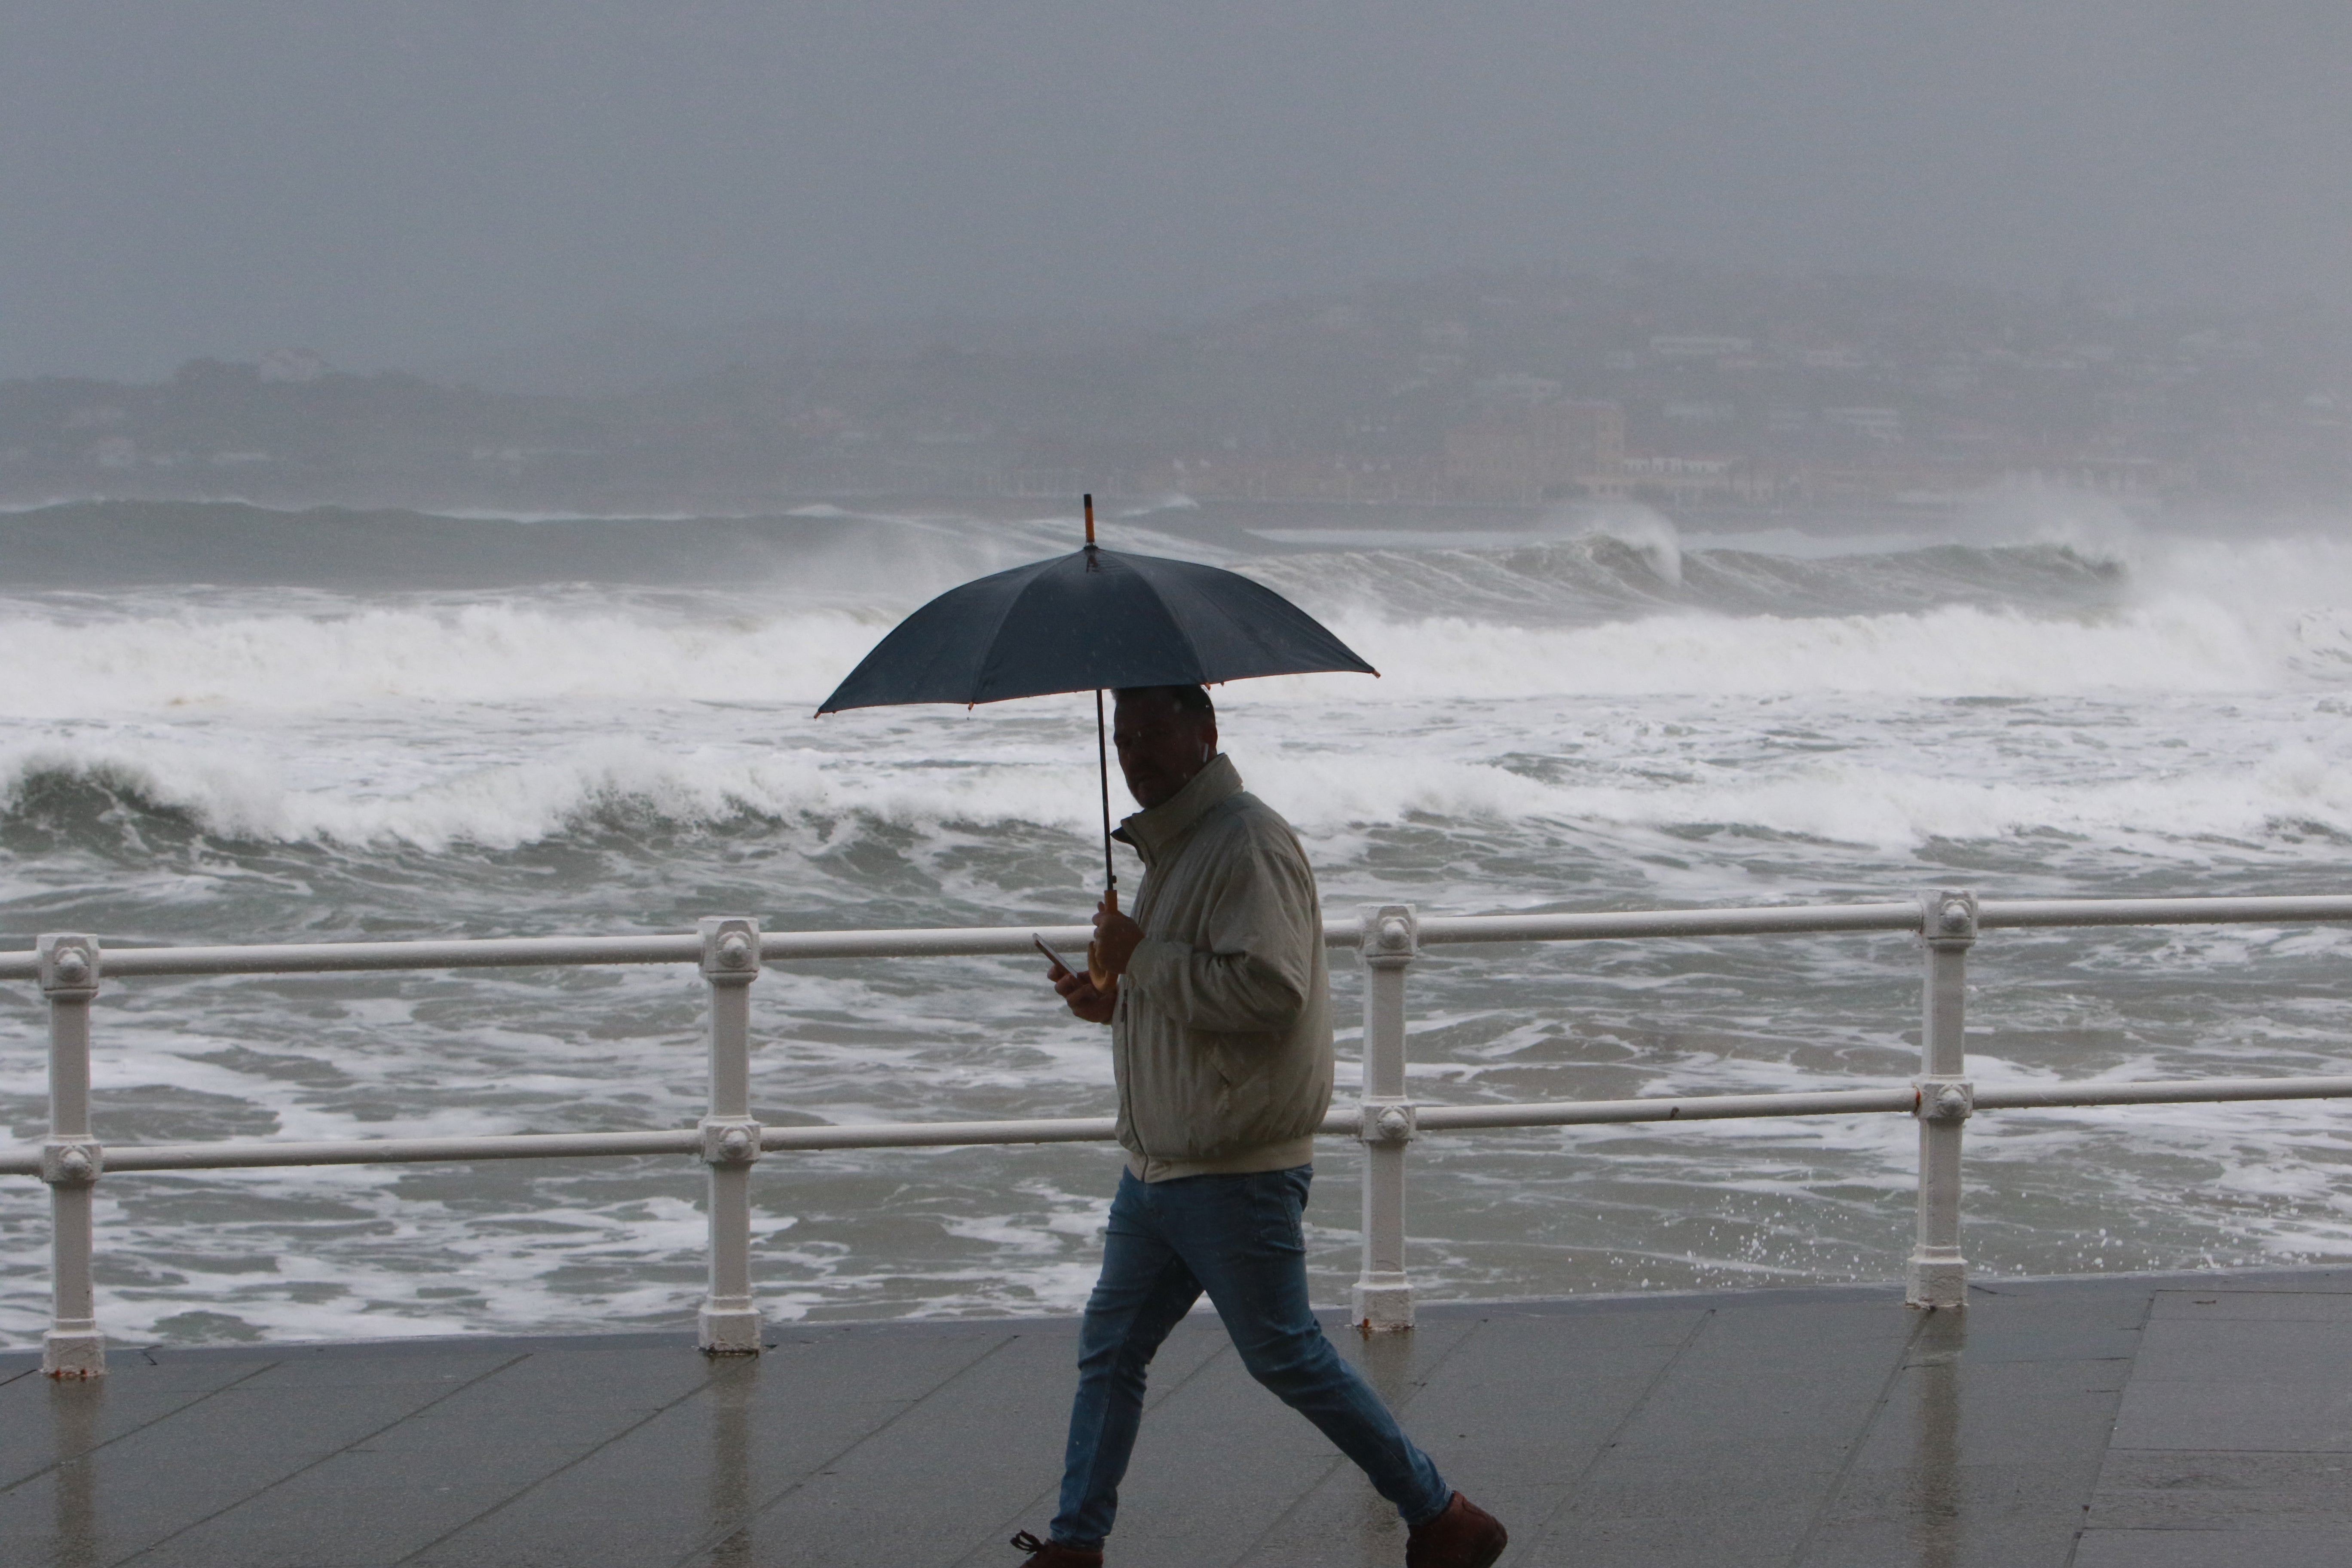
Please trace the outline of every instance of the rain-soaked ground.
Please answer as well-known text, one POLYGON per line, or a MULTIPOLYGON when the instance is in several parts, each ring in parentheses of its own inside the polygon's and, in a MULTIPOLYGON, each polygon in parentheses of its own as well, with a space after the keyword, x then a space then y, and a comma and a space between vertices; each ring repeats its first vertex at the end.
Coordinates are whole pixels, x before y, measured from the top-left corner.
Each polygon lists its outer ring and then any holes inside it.
MULTIPOLYGON (((1619 1568, 1747 1564, 2037 1568, 2316 1568, 2352 1558, 2352 1270, 1992 1280, 1962 1313, 1909 1311, 1888 1288, 1841 1287, 1433 1307, 1412 1334, 1342 1342, 1454 1483, 1503 1518, 1514 1539, 1504 1563, 1619 1568)), ((104 1381, 51 1384, 22 1352, 0 1358, 0 1562, 79 1568, 350 1568, 394 1564, 598 1567, 1015 1564, 1006 1538, 1049 1517, 1075 1351, 1071 1320, 780 1325, 761 1358, 705 1360, 675 1333, 116 1352, 104 1381)), ((1213 1316, 1191 1320, 1164 1347, 1109 1559, 1118 1568, 1399 1564, 1404 1542, 1393 1516, 1317 1433, 1249 1383, 1213 1316)))

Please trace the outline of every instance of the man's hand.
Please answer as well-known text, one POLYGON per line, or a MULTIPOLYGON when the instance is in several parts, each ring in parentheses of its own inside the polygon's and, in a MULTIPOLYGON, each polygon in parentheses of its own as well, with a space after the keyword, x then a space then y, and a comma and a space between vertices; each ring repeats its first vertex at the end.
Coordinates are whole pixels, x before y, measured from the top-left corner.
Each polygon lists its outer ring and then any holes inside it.
POLYGON ((1117 976, 1124 974, 1135 951, 1146 935, 1139 923, 1107 901, 1097 910, 1093 922, 1097 936, 1090 949, 1090 958, 1110 975, 1117 976))
POLYGON ((1048 977, 1075 1016, 1087 1021, 1106 1025, 1112 1021, 1116 1000, 1115 994, 1097 990, 1088 976, 1073 973, 1057 963, 1050 969, 1048 977))

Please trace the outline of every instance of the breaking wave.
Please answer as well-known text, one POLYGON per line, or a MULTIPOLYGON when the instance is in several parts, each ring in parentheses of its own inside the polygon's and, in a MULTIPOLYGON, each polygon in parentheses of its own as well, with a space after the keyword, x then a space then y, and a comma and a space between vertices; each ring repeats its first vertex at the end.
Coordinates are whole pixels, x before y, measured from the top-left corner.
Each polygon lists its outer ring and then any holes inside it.
MULTIPOLYGON (((749 742, 683 746, 618 737, 564 743, 528 758, 434 770, 411 788, 371 789, 303 782, 297 770, 248 748, 115 737, 85 748, 50 743, 0 755, 0 843, 28 849, 36 837, 154 847, 163 838, 506 849, 568 837, 644 844, 675 830, 775 830, 857 821, 910 830, 919 836, 1020 825, 1080 838, 1093 829, 1093 779, 1087 728, 1075 714, 1016 746, 976 746, 945 722, 913 727, 870 751, 749 742)), ((1552 736, 1490 731, 1465 755, 1401 747, 1370 769, 1361 760, 1382 738, 1317 711, 1318 743, 1290 746, 1237 714, 1228 727, 1246 737, 1249 779, 1312 837, 1423 822, 1723 827, 1893 849, 2041 832, 2101 840, 2257 841, 2316 833, 2352 843, 2352 760, 2326 738, 2345 722, 2340 708, 2310 714, 2306 733, 2278 714, 2249 749, 2217 748, 2156 776, 2010 776, 1893 749, 1810 758, 1692 755, 1752 721, 1722 713, 1719 733, 1679 745, 1643 722, 1606 712, 1552 726, 1552 736), (1580 766, 1533 765, 1506 748, 1513 738, 1538 745, 1556 738, 1593 755, 1580 766)), ((1782 724, 1819 723, 1824 715, 1798 707, 1773 715, 1782 724)))
MULTIPOLYGON (((2352 557, 2329 545, 2180 551, 2146 578, 2118 584, 2112 570, 2058 550, 1948 550, 1814 562, 1719 551, 1693 553, 1678 586, 1652 577, 1635 552, 1604 539, 1567 548, 1276 558, 1249 568, 1316 609, 1386 674, 1377 688, 1349 682, 1350 699, 1844 691, 1946 696, 2276 689, 2346 679, 2352 666, 2352 557), (1484 614, 1507 588, 1553 614, 1484 614), (1625 589, 1602 616, 1601 587, 1625 589)), ((369 704, 733 700, 814 707, 892 623, 903 605, 831 606, 751 596, 572 593, 394 601, 312 593, 260 605, 253 594, 203 602, 54 597, 0 605, 0 714, 30 719, 95 713, 320 710, 369 704)))
MULTIPOLYGON (((2247 695, 2331 703, 2352 673, 2352 551, 2328 539, 2137 541, 2105 552, 2077 542, 1899 548, 1823 555, 1680 542, 1660 520, 1636 516, 1530 542, 1259 554, 1234 563, 1303 600, 1385 673, 1246 681, 1220 692, 1234 733, 1252 736, 1254 773, 1321 830, 1432 815, 1462 819, 1747 824, 1777 832, 1889 844, 2031 828, 2094 833, 2131 822, 2166 832, 2256 834, 2281 820, 2352 833, 2352 784, 2325 739, 2270 732, 2252 751, 2224 745, 2224 777, 2187 758, 2161 780, 1977 778, 1914 758, 1862 756, 1849 737, 1833 762, 1626 773, 1657 741, 1609 736, 1610 726, 1659 700, 1698 714, 1719 703, 1727 738, 1752 731, 1759 701, 1812 710, 1826 728, 1917 703, 2039 700, 2126 703, 2247 695), (1401 751, 1392 737, 1457 704, 1484 705, 1471 732, 1401 751), (1528 724, 1581 761, 1530 772, 1507 762, 1528 724), (1267 721, 1305 719, 1281 745, 1267 721)), ((635 823, 695 827, 736 820, 1027 824, 1076 834, 1088 822, 1084 704, 1046 700, 984 710, 898 710, 813 720, 812 710, 911 601, 906 583, 845 603, 834 578, 819 592, 590 587, 373 595, 305 589, 56 593, 0 600, 0 828, 108 837, 128 823, 243 840, 508 847, 635 823)), ((1002 564, 1002 539, 972 563, 1002 564)))
MULTIPOLYGON (((0 519, 0 905, 12 927, 166 942, 667 929, 735 909, 789 924, 906 926, 1078 919, 1099 887, 1092 704, 1085 698, 811 717, 816 702, 898 616, 946 584, 1066 546, 1067 528, 961 519, 469 520, 106 506, 0 519), (64 571, 93 559, 137 568, 96 585, 64 571)), ((2135 534, 2113 518, 1969 521, 1967 543, 1773 531, 1697 537, 1632 511, 1496 530, 1362 528, 1364 513, 1240 518, 1212 505, 1112 517, 1127 547, 1233 564, 1299 598, 1387 673, 1239 682, 1220 691, 1226 740, 1251 784, 1301 827, 1330 910, 1405 898, 1430 910, 1893 897, 1924 885, 2069 896, 2339 890, 2352 859, 2352 551, 2328 538, 2191 539, 2135 534)), ((614 969, 586 980, 504 971, 278 985, 140 981, 108 1013, 99 1072, 110 1138, 676 1126, 695 1117, 700 989, 688 974, 614 969)), ((613 1166, 437 1198, 394 1168, 228 1175, 121 1190, 108 1228, 139 1283, 106 1286, 109 1331, 191 1338, 670 1324, 692 1313, 698 1231, 687 1174, 613 1166), (201 1247, 185 1229, 191 1190, 238 1218, 201 1247)), ((1906 1244, 1902 1129, 1830 1119, 1762 1131, 1433 1143, 1417 1200, 1435 1289, 1471 1298, 1885 1274, 1906 1244)), ((1911 1071, 1917 961, 1899 942, 1829 938, 1436 953, 1415 973, 1414 1082, 1437 1099, 1822 1088, 1911 1071)), ((1971 1249, 1994 1272, 2343 1256, 2338 1112, 2284 1105, 2066 1116, 1986 1127, 1971 1249)), ((1101 1167, 1095 1151, 813 1157, 762 1202, 761 1292, 780 1311, 861 1316, 1067 1309, 1090 1271, 1101 1167)), ((2340 1067, 2344 932, 2236 928, 1989 942, 1978 1071, 2024 1078, 2318 1072, 2340 1067)), ((1029 963, 812 965, 761 987, 758 1095, 778 1116, 908 1120, 1100 1113, 1111 1090, 1098 1035, 1055 1012, 1029 963)), ((0 1096, 34 1127, 44 1061, 37 1016, 0 1035, 0 1096)), ((37 1283, 37 1193, 0 1216, 0 1265, 37 1283)), ((0 1290, 0 1340, 37 1337, 47 1307, 33 1288, 0 1290)), ((1355 1268, 1338 1230, 1315 1239, 1318 1289, 1342 1292, 1355 1268)))

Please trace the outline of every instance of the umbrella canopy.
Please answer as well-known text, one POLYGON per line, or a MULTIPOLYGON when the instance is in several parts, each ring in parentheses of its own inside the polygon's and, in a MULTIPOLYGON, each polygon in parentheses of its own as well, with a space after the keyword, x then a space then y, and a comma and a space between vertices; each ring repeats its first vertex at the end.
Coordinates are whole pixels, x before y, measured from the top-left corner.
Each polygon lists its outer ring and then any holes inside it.
POLYGON ((932 702, 982 703, 1031 696, 1092 690, 1096 697, 1107 903, 1115 910, 1117 880, 1111 852, 1108 752, 1101 691, 1124 688, 1213 683, 1253 677, 1327 671, 1379 672, 1318 623, 1273 591, 1234 572, 1159 557, 1112 553, 1094 544, 1093 497, 1085 497, 1087 544, 1079 552, 981 578, 934 598, 887 634, 818 709, 819 715, 855 708, 932 702))
POLYGON ((1262 584, 1215 567, 1151 556, 1116 553, 1090 545, 1070 554, 1002 572, 950 590, 919 609, 886 637, 819 708, 819 714, 862 707, 930 702, 983 703, 1029 696, 1146 686, 1203 684, 1279 674, 1376 670, 1314 619, 1262 584))

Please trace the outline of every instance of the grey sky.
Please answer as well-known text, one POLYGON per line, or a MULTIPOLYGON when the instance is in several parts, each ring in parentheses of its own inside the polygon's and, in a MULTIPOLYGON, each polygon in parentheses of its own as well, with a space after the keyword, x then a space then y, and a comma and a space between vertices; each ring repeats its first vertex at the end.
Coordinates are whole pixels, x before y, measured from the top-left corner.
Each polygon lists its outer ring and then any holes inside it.
POLYGON ((2170 300, 2306 291, 2352 305, 2352 8, 2339 0, 880 0, 745 5, 520 0, 394 4, 0 0, 0 373, 157 374, 185 357, 308 344, 346 366, 435 362, 635 314, 693 323, 751 317, 1197 311, 1258 296, 1483 264, 1614 264, 1634 254, 1783 268, 1891 269, 2046 289, 2070 278, 2170 300))

